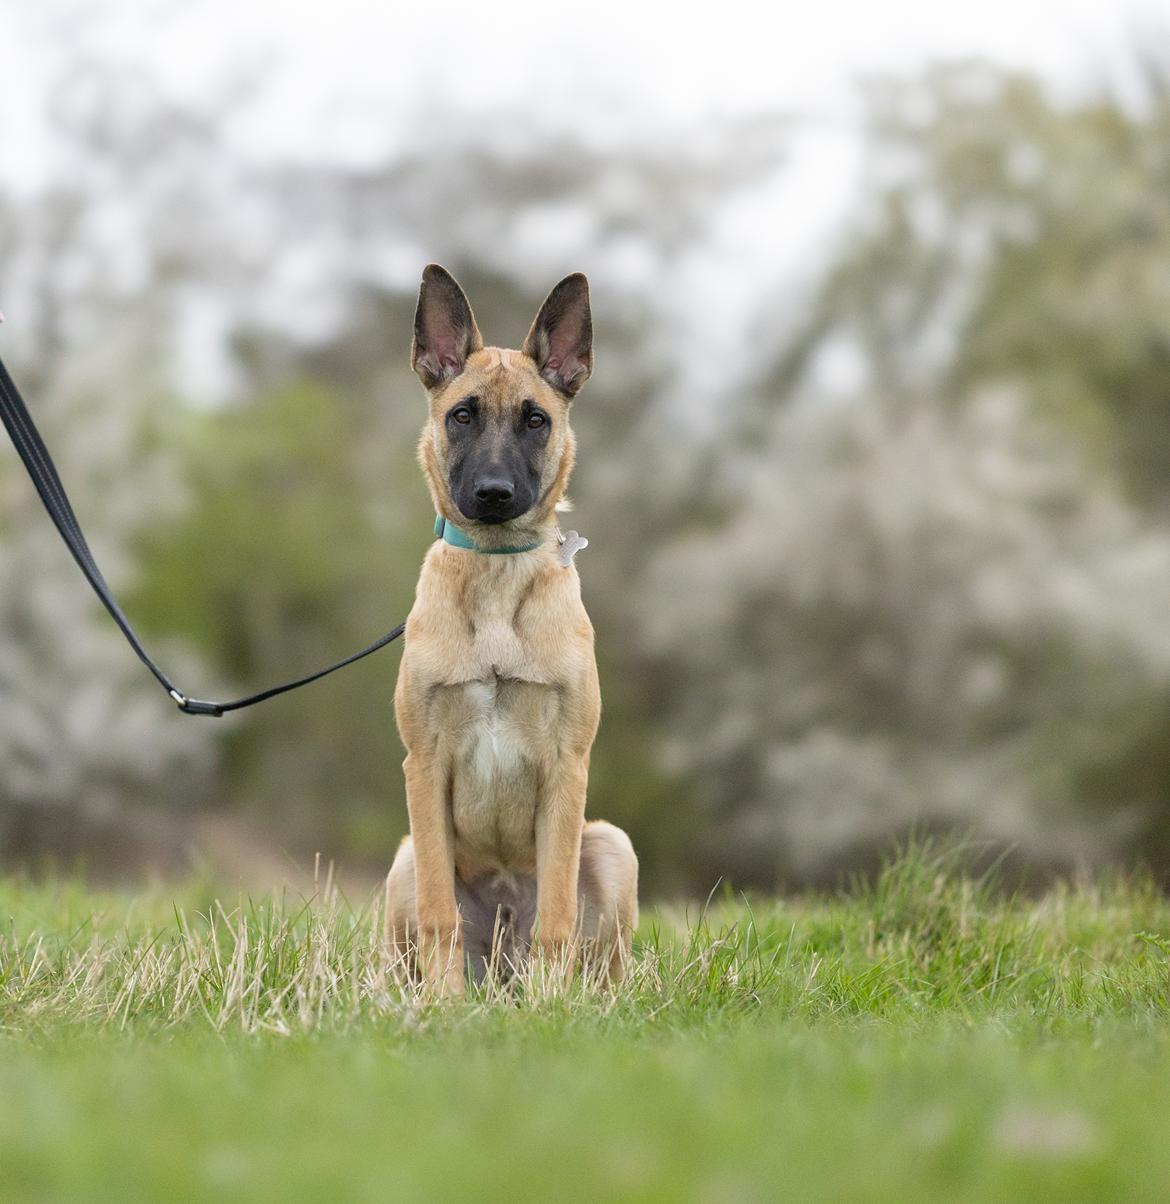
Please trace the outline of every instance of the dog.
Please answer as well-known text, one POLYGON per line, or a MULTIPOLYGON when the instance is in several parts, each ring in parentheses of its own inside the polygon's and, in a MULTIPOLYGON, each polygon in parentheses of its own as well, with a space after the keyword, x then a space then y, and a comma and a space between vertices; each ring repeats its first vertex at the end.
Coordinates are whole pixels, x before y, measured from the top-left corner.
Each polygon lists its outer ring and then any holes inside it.
POLYGON ((585 820, 588 763, 601 712, 592 626, 584 608, 572 552, 581 543, 574 533, 566 544, 555 519, 575 460, 575 439, 569 423, 571 403, 592 371, 592 326, 588 282, 582 274, 568 275, 547 295, 520 351, 485 346, 464 291, 446 270, 432 263, 422 274, 410 360, 427 393, 429 411, 417 452, 436 510, 436 540, 425 557, 407 629, 395 695, 396 721, 407 754, 404 763, 410 832, 399 848, 386 882, 386 935, 416 975, 443 994, 457 995, 501 964, 515 969, 536 949, 563 967, 580 955, 613 983, 625 973, 638 916, 638 861, 627 834, 607 822, 585 820))

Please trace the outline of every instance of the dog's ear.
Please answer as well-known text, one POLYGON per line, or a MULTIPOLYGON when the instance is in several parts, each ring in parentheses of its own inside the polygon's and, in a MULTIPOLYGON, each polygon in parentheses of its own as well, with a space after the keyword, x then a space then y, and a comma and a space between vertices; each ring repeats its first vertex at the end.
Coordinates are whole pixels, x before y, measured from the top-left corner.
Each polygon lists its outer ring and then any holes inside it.
POLYGON ((468 355, 483 348, 483 342, 465 294, 453 276, 438 264, 431 264, 424 268, 415 318, 411 357, 412 367, 426 388, 431 390, 463 371, 468 355))
POLYGON ((535 361, 541 375, 556 389, 571 398, 577 393, 592 372, 592 329, 588 282, 582 273, 574 273, 558 283, 546 298, 521 349, 535 361))

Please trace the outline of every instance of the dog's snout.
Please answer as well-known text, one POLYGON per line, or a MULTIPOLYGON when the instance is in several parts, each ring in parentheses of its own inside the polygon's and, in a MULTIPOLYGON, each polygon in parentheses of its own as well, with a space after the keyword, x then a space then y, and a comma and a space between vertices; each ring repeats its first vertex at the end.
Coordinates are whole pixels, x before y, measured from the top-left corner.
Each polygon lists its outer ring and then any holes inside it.
POLYGON ((536 498, 539 481, 538 469, 525 461, 520 449, 498 439, 493 446, 489 440, 480 440, 478 445, 473 445, 467 454, 454 462, 450 478, 451 499, 467 519, 490 525, 510 522, 528 511, 536 498))
POLYGON ((482 478, 475 483, 474 492, 477 501, 489 505, 504 505, 512 501, 515 492, 513 484, 510 480, 502 477, 491 476, 482 478))

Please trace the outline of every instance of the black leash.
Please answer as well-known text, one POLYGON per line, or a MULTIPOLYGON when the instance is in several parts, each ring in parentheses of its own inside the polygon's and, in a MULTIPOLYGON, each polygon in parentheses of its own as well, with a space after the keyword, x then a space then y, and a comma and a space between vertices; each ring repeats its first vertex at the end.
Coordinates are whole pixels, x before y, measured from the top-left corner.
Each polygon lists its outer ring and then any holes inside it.
POLYGON ((188 697, 173 684, 148 654, 110 590, 91 553, 53 461, 12 378, 0 359, 0 416, 50 516, 85 576, 139 658, 185 714, 219 717, 228 712, 245 708, 318 680, 371 654, 400 637, 405 629, 405 621, 370 645, 339 662, 299 679, 229 702, 202 701, 188 697))

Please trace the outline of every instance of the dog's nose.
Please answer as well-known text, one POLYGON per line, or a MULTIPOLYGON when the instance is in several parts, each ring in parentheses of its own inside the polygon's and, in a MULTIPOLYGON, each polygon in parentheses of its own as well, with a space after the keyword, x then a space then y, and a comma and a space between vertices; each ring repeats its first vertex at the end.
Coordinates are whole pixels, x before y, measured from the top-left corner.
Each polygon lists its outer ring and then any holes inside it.
POLYGON ((490 505, 500 505, 510 502, 514 495, 514 488, 512 482, 503 478, 491 477, 476 482, 474 490, 475 496, 479 502, 490 505))

